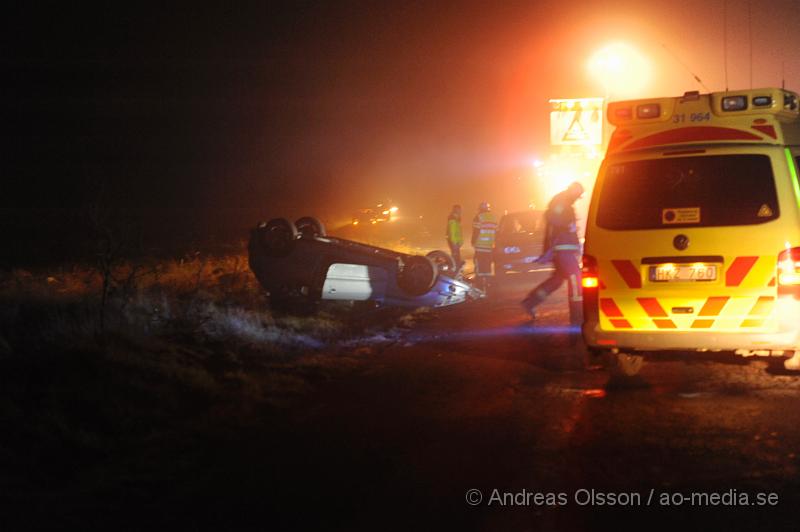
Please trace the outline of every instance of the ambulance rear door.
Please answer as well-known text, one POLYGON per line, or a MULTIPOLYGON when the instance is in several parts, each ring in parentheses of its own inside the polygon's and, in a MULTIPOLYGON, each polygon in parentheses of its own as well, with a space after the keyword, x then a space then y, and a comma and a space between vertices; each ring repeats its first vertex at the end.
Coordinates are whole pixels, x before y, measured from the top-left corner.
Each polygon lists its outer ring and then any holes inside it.
POLYGON ((641 152, 616 155, 605 161, 593 199, 591 236, 585 252, 597 260, 599 279, 598 302, 599 330, 608 331, 764 332, 775 330, 776 264, 786 234, 797 232, 790 225, 795 216, 781 217, 783 210, 794 212, 794 192, 789 179, 776 179, 776 175, 787 176, 785 152, 781 147, 751 145, 641 152))

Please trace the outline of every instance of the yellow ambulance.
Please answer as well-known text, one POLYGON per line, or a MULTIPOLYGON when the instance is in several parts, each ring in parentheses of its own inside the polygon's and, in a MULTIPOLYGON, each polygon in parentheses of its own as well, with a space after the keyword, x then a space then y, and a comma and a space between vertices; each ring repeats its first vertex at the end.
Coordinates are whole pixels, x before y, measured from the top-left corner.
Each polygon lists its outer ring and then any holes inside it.
POLYGON ((800 189, 797 166, 800 161, 800 112, 797 94, 780 88, 704 93, 690 92, 680 96, 609 103, 608 120, 616 126, 594 188, 589 209, 583 262, 584 320, 582 333, 591 352, 606 355, 614 371, 631 376, 640 370, 644 354, 661 351, 724 351, 746 356, 755 355, 784 357, 789 368, 800 366, 800 189))

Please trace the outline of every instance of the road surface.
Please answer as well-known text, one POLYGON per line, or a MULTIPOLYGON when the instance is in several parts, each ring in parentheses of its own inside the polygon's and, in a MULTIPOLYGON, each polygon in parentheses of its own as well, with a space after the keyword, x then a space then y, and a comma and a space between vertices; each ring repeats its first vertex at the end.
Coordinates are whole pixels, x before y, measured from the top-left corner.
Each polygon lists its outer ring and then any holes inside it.
POLYGON ((800 377, 771 373, 763 360, 745 361, 726 356, 677 356, 647 363, 639 379, 619 382, 602 371, 585 369, 582 346, 571 346, 564 291, 556 292, 532 325, 517 303, 527 290, 545 274, 528 276, 509 276, 486 300, 437 312, 409 331, 401 341, 385 349, 365 352, 347 373, 319 385, 306 400, 283 413, 280 428, 261 450, 251 449, 253 460, 270 462, 269 486, 248 502, 269 501, 270 519, 288 529, 319 525, 351 530, 412 529, 524 530, 594 530, 616 525, 653 526, 675 521, 713 529, 749 527, 797 530, 800 377))

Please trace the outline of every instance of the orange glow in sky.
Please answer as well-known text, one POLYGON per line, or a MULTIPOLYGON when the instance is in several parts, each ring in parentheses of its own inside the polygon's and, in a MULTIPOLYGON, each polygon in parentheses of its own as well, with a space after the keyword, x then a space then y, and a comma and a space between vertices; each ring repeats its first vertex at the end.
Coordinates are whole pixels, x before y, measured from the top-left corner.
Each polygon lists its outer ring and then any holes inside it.
POLYGON ((631 45, 621 42, 607 44, 590 56, 588 63, 588 68, 591 75, 603 88, 608 98, 612 100, 637 97, 643 97, 650 83, 652 75, 652 67, 649 59, 631 45))

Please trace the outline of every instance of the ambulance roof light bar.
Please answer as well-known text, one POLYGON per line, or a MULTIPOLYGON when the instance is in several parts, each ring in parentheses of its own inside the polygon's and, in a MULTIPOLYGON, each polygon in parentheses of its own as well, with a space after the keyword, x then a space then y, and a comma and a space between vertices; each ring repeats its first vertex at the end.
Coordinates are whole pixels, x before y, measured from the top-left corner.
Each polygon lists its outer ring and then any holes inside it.
MULTIPOLYGON (((773 97, 769 95, 755 95, 750 98, 745 94, 725 96, 721 100, 722 111, 729 112, 736 111, 740 111, 748 109, 748 99, 753 107, 767 108, 773 105, 773 97)), ((783 109, 789 111, 798 111, 799 108, 797 95, 792 93, 783 91, 783 109)))
MULTIPOLYGON (((701 95, 699 91, 687 91, 682 96, 610 102, 608 108, 608 120, 614 125, 631 125, 665 121, 678 111, 676 106, 684 104, 695 106, 704 98, 708 98, 709 107, 708 111, 717 116, 740 115, 760 115, 767 114, 774 115, 781 120, 796 120, 800 115, 800 95, 784 89, 772 88, 763 88, 738 91, 720 91, 701 95)), ((690 112, 700 112, 694 109, 690 112)))

